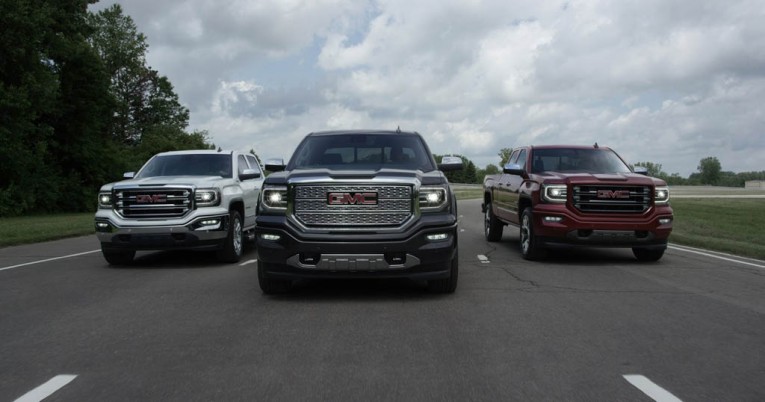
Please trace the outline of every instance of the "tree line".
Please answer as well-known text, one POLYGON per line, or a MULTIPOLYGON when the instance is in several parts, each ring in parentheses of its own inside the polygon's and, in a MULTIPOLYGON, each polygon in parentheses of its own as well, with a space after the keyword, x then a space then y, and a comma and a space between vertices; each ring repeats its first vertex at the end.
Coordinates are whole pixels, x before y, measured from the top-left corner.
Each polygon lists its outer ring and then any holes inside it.
POLYGON ((146 64, 147 40, 118 4, 94 13, 86 9, 94 0, 1 0, 0 7, 4 28, 0 32, 0 180, 0 217, 36 213, 94 211, 97 190, 104 183, 120 179, 122 172, 135 170, 151 156, 158 152, 182 149, 214 148, 205 131, 187 131, 190 111, 182 105, 169 80, 146 64))

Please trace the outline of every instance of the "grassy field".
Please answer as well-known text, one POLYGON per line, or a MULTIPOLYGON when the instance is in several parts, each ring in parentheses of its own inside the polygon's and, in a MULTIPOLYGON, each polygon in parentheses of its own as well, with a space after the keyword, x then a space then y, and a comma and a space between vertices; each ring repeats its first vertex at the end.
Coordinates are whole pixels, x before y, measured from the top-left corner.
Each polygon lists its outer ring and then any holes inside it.
MULTIPOLYGON (((674 228, 669 242, 765 260, 765 199, 693 198, 674 198, 671 203, 675 213, 674 228)), ((93 213, 84 213, 11 218, 0 218, 0 247, 53 240, 61 238, 85 235, 94 233, 93 213)), ((480 198, 482 192, 480 188, 473 189, 458 189, 456 192, 459 199, 469 199, 480 198)))

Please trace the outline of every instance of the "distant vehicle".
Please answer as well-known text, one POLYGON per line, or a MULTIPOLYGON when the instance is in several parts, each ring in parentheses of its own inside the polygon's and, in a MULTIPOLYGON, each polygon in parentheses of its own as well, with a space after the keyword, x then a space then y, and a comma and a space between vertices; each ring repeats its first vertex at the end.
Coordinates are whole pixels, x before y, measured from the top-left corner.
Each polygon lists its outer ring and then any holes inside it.
POLYGON ((267 294, 287 291, 296 278, 380 278, 403 277, 426 280, 430 290, 443 293, 455 292, 458 278, 458 240, 456 199, 442 170, 462 169, 462 160, 457 157, 444 157, 441 165, 437 165, 423 138, 418 133, 397 131, 338 131, 311 133, 299 144, 287 166, 280 160, 266 162, 266 170, 276 172, 267 176, 261 196, 256 226, 259 286, 267 294))
POLYGON ((669 189, 663 180, 646 176, 646 168, 636 168, 634 173, 617 153, 606 147, 601 147, 591 146, 528 146, 515 149, 501 174, 485 176, 484 183, 483 211, 486 240, 493 242, 501 240, 504 225, 517 225, 520 229, 520 250, 523 258, 531 260, 542 258, 547 247, 564 245, 573 246, 630 247, 638 261, 657 261, 663 256, 672 227, 673 213, 669 203, 669 189))
POLYGON ((192 150, 160 153, 151 158, 137 173, 124 173, 125 180, 101 186, 98 198, 98 209, 95 215, 96 232, 106 261, 113 265, 122 265, 131 263, 137 250, 195 249, 216 250, 218 259, 224 262, 237 262, 243 253, 243 235, 254 236, 256 207, 264 179, 261 167, 254 155, 230 151, 192 150))

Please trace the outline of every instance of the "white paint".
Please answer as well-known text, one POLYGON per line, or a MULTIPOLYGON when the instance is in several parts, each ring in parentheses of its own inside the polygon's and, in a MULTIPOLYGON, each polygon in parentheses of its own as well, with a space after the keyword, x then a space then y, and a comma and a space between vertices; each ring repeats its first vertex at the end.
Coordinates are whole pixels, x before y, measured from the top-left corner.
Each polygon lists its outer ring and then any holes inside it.
POLYGON ((253 259, 244 262, 240 264, 239 265, 239 266, 243 266, 255 263, 257 262, 257 259, 253 259))
POLYGON ((77 377, 77 375, 59 375, 50 379, 50 380, 15 400, 15 402, 37 402, 41 401, 69 383, 77 377))
POLYGON ((477 255, 477 258, 483 263, 490 263, 489 258, 484 255, 477 255))
POLYGON ((657 402, 681 402, 681 400, 659 386, 646 377, 641 375, 624 375, 623 377, 634 386, 657 402))
MULTIPOLYGON (((715 254, 710 253, 703 250, 696 249, 685 247, 680 247, 673 245, 669 245, 668 248, 672 249, 686 252, 714 258, 726 261, 752 266, 761 269, 765 269, 765 265, 751 262, 743 261, 739 259, 730 258, 715 254)), ((734 257, 733 255, 729 257, 734 257)))
POLYGON ((0 271, 31 265, 52 261, 62 259, 74 257, 94 253, 102 251, 100 250, 93 250, 90 251, 79 253, 58 257, 41 260, 20 264, 7 267, 0 268, 0 271))

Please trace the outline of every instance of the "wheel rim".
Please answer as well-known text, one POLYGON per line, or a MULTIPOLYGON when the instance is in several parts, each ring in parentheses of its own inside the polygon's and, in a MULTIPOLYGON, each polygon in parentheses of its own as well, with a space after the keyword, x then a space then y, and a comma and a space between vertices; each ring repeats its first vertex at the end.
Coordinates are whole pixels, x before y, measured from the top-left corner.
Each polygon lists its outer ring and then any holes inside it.
POLYGON ((240 255, 242 251, 242 229, 241 222, 237 219, 234 220, 233 246, 236 255, 240 255))
POLYGON ((527 254, 530 246, 530 241, 531 235, 530 230, 530 221, 528 215, 524 215, 522 219, 522 224, 520 229, 520 233, 521 247, 523 254, 527 254))

